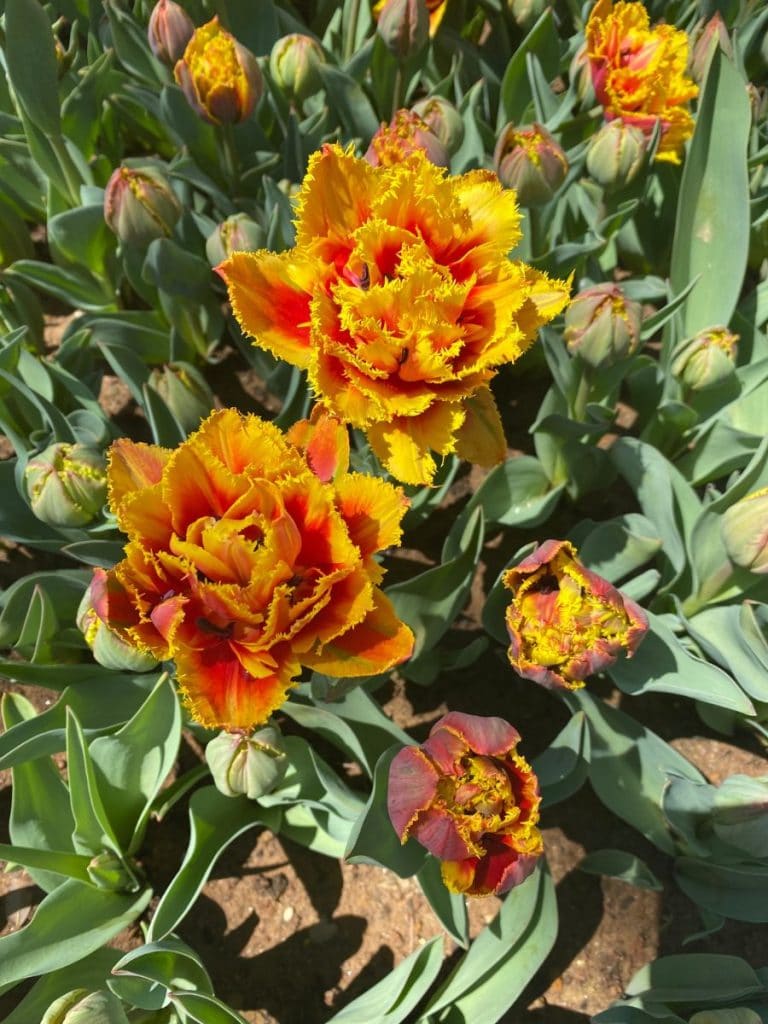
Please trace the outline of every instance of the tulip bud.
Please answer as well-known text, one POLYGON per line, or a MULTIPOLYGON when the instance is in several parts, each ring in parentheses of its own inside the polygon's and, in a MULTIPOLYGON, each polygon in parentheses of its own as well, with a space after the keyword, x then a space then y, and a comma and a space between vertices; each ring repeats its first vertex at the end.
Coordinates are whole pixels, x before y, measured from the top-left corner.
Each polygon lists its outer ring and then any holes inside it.
POLYGON ((182 56, 194 32, 194 24, 188 13, 174 0, 158 0, 151 13, 148 25, 148 41, 153 54, 166 65, 174 65, 182 56))
POLYGON ((634 353, 640 344, 641 308, 640 304, 626 298, 617 284, 605 282, 586 289, 578 293, 566 310, 564 337, 570 353, 578 356, 593 367, 610 366, 634 353))
POLYGON ((93 606, 91 588, 90 584, 84 594, 77 611, 76 623, 93 655, 96 662, 108 669, 119 671, 141 672, 150 670, 158 664, 153 656, 127 644, 100 619, 93 606))
POLYGON ((416 114, 436 137, 450 155, 456 153, 462 144, 464 136, 464 123, 461 115, 454 105, 440 95, 419 100, 412 108, 412 113, 416 114))
POLYGON ((148 383, 162 398, 182 428, 188 433, 194 431, 211 411, 215 403, 214 395, 202 374, 191 364, 179 361, 151 371, 148 383))
POLYGON ((40 1024, 128 1024, 128 1018, 119 999, 110 992, 103 990, 92 992, 85 988, 78 988, 63 995, 54 1001, 45 1012, 40 1024))
POLYGON ((498 140, 494 155, 494 166, 503 186, 516 190, 519 203, 524 206, 532 206, 546 203, 551 199, 564 180, 569 166, 563 150, 549 132, 537 123, 519 128, 510 123, 503 130, 498 140))
POLYGON ((272 78, 279 88, 294 102, 300 104, 310 96, 318 92, 323 86, 319 67, 327 62, 323 50, 319 43, 309 36, 294 33, 277 40, 271 51, 269 65, 272 78))
POLYGON ((586 168, 591 177, 608 192, 625 187, 635 179, 643 165, 648 147, 648 139, 642 130, 617 118, 604 124, 591 140, 586 153, 586 168))
POLYGON ((212 124, 237 124, 249 117, 261 97, 263 90, 263 79, 255 56, 219 25, 218 17, 214 17, 211 21, 196 29, 182 57, 175 66, 174 75, 187 100, 200 117, 212 124))
POLYGON ((104 199, 104 216, 108 225, 122 243, 146 247, 154 238, 169 237, 181 214, 181 206, 166 177, 153 166, 130 167, 124 164, 115 170, 107 183, 104 199))
POLYGON ((243 794, 250 799, 257 799, 272 791, 282 779, 288 767, 288 760, 281 746, 281 734, 275 726, 267 726, 250 735, 223 731, 207 744, 205 756, 217 788, 224 795, 233 797, 243 794))
POLYGON ((429 12, 425 0, 386 0, 378 16, 377 32, 389 50, 400 62, 418 54, 428 42, 430 29, 429 12))
POLYGON ((721 520, 721 535, 727 555, 735 565, 759 574, 768 573, 768 531, 766 527, 768 520, 768 487, 763 487, 738 501, 725 511, 721 520))
POLYGON ((443 145, 418 115, 406 109, 400 109, 394 115, 389 125, 383 124, 374 135, 364 157, 372 166, 393 166, 400 163, 417 150, 423 151, 432 163, 440 167, 449 167, 448 153, 443 145))
POLYGON ((507 0, 507 5, 511 15, 518 26, 524 30, 529 28, 541 15, 547 5, 547 0, 507 0))
POLYGON ((726 25, 717 10, 708 21, 700 20, 691 33, 692 44, 689 50, 689 70, 693 79, 701 86, 704 82, 711 57, 719 46, 729 58, 733 58, 733 49, 726 25))
POLYGON ((212 267, 217 266, 235 252, 240 251, 252 251, 264 248, 266 241, 266 232, 262 226, 242 212, 231 216, 217 226, 206 241, 206 255, 212 267))
POLYGON ((100 450, 79 444, 58 443, 50 446, 27 462, 24 475, 27 492, 33 513, 40 520, 54 527, 79 527, 91 522, 99 514, 107 494, 106 461, 100 450))
POLYGON ((574 84, 576 96, 581 104, 593 103, 595 99, 592 81, 591 65, 585 41, 577 50, 572 59, 569 68, 569 80, 574 84))
POLYGON ((701 332, 685 345, 672 363, 672 373, 687 387, 694 391, 700 391, 720 384, 734 374, 738 336, 723 327, 715 327, 701 332))
POLYGON ((91 859, 87 866, 86 870, 91 882, 100 889, 113 892, 136 892, 139 888, 139 882, 136 876, 125 861, 112 851, 105 850, 91 859))
POLYGON ((732 1009, 716 1009, 700 1011, 694 1014, 689 1020, 689 1024, 762 1024, 763 1018, 750 1008, 742 1008, 732 1009))

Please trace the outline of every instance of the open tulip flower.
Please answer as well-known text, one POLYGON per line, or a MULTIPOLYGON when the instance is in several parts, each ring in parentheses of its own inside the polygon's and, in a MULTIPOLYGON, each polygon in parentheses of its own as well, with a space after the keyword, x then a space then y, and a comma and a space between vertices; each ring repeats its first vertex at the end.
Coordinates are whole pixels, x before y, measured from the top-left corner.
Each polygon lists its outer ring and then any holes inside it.
POLYGON ((400 490, 380 479, 347 471, 348 445, 345 428, 326 417, 295 426, 293 444, 271 423, 227 409, 215 412, 175 451, 122 439, 111 447, 108 475, 110 505, 128 539, 123 560, 112 571, 96 570, 92 602, 97 613, 122 639, 162 660, 174 659, 180 689, 194 719, 209 727, 245 729, 264 722, 285 701, 287 691, 303 666, 336 676, 362 676, 382 672, 411 656, 413 638, 377 585, 384 575, 373 554, 400 540, 400 521, 407 504, 400 490))
POLYGON ((595 92, 608 120, 621 117, 626 124, 638 126, 649 136, 657 123, 661 122, 661 139, 656 156, 657 160, 679 163, 683 145, 693 132, 693 120, 685 105, 698 94, 698 87, 686 74, 688 55, 688 38, 685 32, 666 24, 651 27, 648 14, 642 3, 620 1, 614 6, 611 0, 598 0, 591 12, 586 28, 587 50, 595 92))
POLYGON ((235 253, 217 268, 227 283, 233 310, 242 329, 278 357, 306 370, 320 405, 340 419, 364 430, 377 457, 396 479, 412 484, 430 484, 437 466, 430 452, 451 453, 486 466, 502 461, 507 451, 500 418, 488 384, 502 364, 515 361, 532 342, 539 327, 553 318, 567 303, 568 285, 507 256, 520 237, 518 209, 513 192, 505 191, 494 174, 479 169, 451 178, 417 149, 396 166, 373 166, 336 145, 326 145, 312 156, 299 196, 295 249, 277 254, 266 251, 235 253))
POLYGON ((476 896, 504 893, 530 875, 543 848, 541 835, 537 827, 540 799, 537 780, 526 760, 515 751, 521 736, 504 719, 451 712, 435 723, 425 744, 403 748, 391 762, 388 790, 388 813, 401 842, 412 836, 441 861, 442 879, 451 891, 476 896))
POLYGON ((580 689, 587 677, 613 664, 622 651, 631 656, 647 632, 648 622, 644 612, 635 602, 623 595, 606 580, 583 566, 578 560, 573 546, 568 541, 548 540, 520 563, 504 573, 503 582, 514 594, 506 613, 506 624, 510 639, 509 659, 516 672, 549 688, 580 689))

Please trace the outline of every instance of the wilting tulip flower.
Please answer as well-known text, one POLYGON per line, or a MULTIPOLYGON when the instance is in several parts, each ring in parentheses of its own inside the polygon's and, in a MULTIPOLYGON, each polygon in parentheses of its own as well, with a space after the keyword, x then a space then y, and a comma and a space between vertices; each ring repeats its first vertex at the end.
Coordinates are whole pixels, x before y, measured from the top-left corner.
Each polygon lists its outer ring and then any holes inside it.
POLYGON ((718 47, 731 58, 733 57, 733 48, 726 25, 719 12, 715 11, 711 18, 707 21, 702 20, 694 28, 692 35, 693 44, 689 62, 689 69, 694 80, 701 85, 704 81, 711 57, 718 47))
POLYGON ((148 383, 161 397, 185 432, 189 433, 197 428, 202 420, 210 413, 215 403, 214 396, 207 382, 198 369, 189 363, 178 361, 153 370, 150 374, 148 383))
POLYGON ((205 754, 216 788, 226 796, 246 795, 249 799, 256 799, 270 792, 280 783, 288 767, 288 760, 281 746, 282 736, 275 726, 267 726, 252 734, 222 732, 207 744, 205 754))
POLYGON ((726 327, 713 327, 701 332, 685 345, 672 363, 672 374, 693 391, 705 390, 721 383, 734 375, 739 336, 731 332, 726 327))
POLYGON ((648 622, 644 612, 635 602, 623 595, 606 580, 582 566, 573 547, 568 541, 548 540, 519 564, 504 573, 503 582, 513 595, 506 613, 506 625, 510 637, 509 660, 516 672, 549 688, 580 689, 587 677, 612 665, 623 650, 631 657, 647 632, 648 622))
POLYGON ((406 109, 400 109, 394 115, 389 125, 383 124, 374 135, 364 158, 373 166, 391 167, 400 163, 417 150, 422 151, 435 166, 447 168, 450 162, 447 150, 423 120, 415 113, 406 109))
POLYGON ((92 585, 88 585, 77 611, 76 623, 93 655, 95 662, 107 668, 118 671, 143 672, 154 668, 158 661, 150 654, 140 651, 136 647, 125 642, 98 617, 93 606, 92 585))
POLYGON ((461 146, 464 136, 464 125, 462 116, 453 104, 441 96, 433 96, 417 101, 412 108, 412 112, 422 119, 429 129, 438 139, 450 155, 454 154, 461 146))
POLYGON ((693 120, 685 105, 698 94, 698 86, 685 74, 688 57, 688 39, 686 33, 664 23, 651 27, 648 14, 642 3, 619 1, 614 8, 612 0, 598 0, 589 17, 586 28, 586 39, 594 89, 607 121, 617 117, 651 135, 657 123, 661 123, 661 139, 656 155, 657 160, 679 163, 684 142, 693 133, 693 120))
POLYGON ((735 565, 757 573, 768 573, 768 487, 763 487, 736 502, 726 510, 721 519, 721 536, 728 556, 735 565))
POLYGON ((174 75, 187 100, 200 117, 212 124, 231 124, 238 123, 248 118, 261 97, 263 90, 263 79, 255 56, 219 25, 218 16, 196 29, 182 57, 175 66, 174 75))
POLYGON ((607 191, 624 188, 634 180, 643 166, 648 148, 648 140, 646 135, 639 127, 618 118, 611 121, 606 122, 590 141, 586 155, 586 168, 591 177, 607 191))
POLYGON ((515 750, 521 736, 504 719, 449 712, 434 725, 425 744, 405 747, 395 756, 390 767, 387 804, 390 820, 402 843, 412 836, 442 862, 442 877, 449 890, 473 896, 500 895, 524 881, 532 872, 544 846, 538 827, 540 799, 537 780, 526 760, 515 750))
POLYGON ((272 78, 278 87, 293 101, 300 104, 306 99, 320 90, 323 84, 319 68, 327 62, 321 45, 311 37, 296 33, 287 35, 276 41, 271 51, 269 65, 272 78))
POLYGON ((191 18, 181 5, 173 0, 158 0, 151 13, 148 25, 148 39, 153 55, 168 65, 174 65, 182 56, 194 32, 194 24, 191 18))
POLYGON ((566 311, 564 337, 570 353, 578 356, 593 367, 610 366, 634 353, 640 344, 641 304, 627 298, 617 284, 605 282, 583 290, 576 295, 566 311))
POLYGON ((46 1010, 39 1024, 128 1024, 128 1019, 119 999, 105 989, 93 992, 85 988, 78 988, 58 997, 46 1010))
POLYGON ((52 526, 69 528, 86 525, 97 517, 104 503, 107 493, 106 461, 100 449, 80 444, 56 443, 28 460, 24 473, 25 485, 33 513, 38 519, 52 526))
POLYGON ((401 491, 383 480, 347 471, 349 448, 345 429, 326 417, 296 428, 297 444, 292 444, 273 424, 227 409, 215 412, 174 451, 121 438, 110 447, 108 500, 120 527, 128 536, 124 559, 111 571, 95 570, 93 589, 96 613, 127 642, 161 660, 174 659, 179 687, 193 718, 210 728, 248 729, 269 719, 304 666, 337 677, 376 675, 410 657, 414 639, 378 586, 385 572, 373 556, 400 539, 400 520, 408 504, 401 491))
POLYGON ((521 206, 533 206, 548 202, 563 182, 568 170, 568 161, 562 149, 553 137, 544 127, 537 123, 528 126, 518 127, 510 123, 502 131, 497 142, 494 154, 494 166, 501 182, 508 188, 514 189, 521 206))
POLYGON ((170 236, 181 214, 181 206, 168 180, 156 167, 146 164, 139 166, 123 164, 113 172, 106 186, 104 198, 104 215, 107 224, 122 243, 139 246, 148 245, 153 239, 170 236))
POLYGON ((278 357, 306 370, 319 405, 365 432, 373 451, 394 477, 411 484, 431 483, 437 465, 429 452, 449 453, 490 467, 507 456, 504 434, 489 384, 500 366, 514 361, 531 345, 540 326, 553 318, 567 304, 569 285, 507 256, 519 239, 519 214, 513 191, 504 191, 495 175, 482 169, 450 177, 418 150, 396 166, 374 166, 335 145, 326 145, 312 156, 297 202, 296 248, 280 254, 265 251, 234 254, 217 269, 228 285, 233 310, 243 331, 278 357))

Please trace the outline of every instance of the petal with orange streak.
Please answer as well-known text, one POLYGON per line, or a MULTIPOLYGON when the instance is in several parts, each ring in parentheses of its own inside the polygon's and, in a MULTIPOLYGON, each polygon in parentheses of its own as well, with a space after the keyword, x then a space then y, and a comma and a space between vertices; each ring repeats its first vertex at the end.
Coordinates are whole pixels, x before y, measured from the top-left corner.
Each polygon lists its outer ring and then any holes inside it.
POLYGON ((496 175, 489 171, 474 170, 453 179, 456 197, 471 217, 471 228, 459 236, 459 246, 465 250, 477 246, 488 246, 500 257, 504 256, 515 247, 521 236, 520 226, 520 214, 514 190, 503 189, 496 175))
POLYGON ((112 509, 116 510, 126 496, 156 484, 161 480, 164 467, 172 451, 156 445, 134 442, 126 438, 120 438, 112 444, 108 452, 108 480, 109 502, 112 509))
POLYGON ((198 434, 190 437, 174 454, 167 467, 163 483, 163 496, 171 510, 173 529, 183 537, 191 524, 203 517, 223 517, 239 497, 248 490, 249 483, 245 476, 232 473, 216 458, 204 444, 204 439, 198 434))
POLYGON ((399 542, 402 532, 400 523, 409 503, 401 489, 380 478, 357 473, 349 473, 336 483, 336 505, 347 525, 351 539, 365 557, 399 542))
POLYGON ((507 451, 507 444, 500 415, 490 388, 482 387, 463 402, 466 418, 457 433, 456 452, 460 458, 484 467, 490 467, 504 461, 507 451))
POLYGON ((348 238, 369 217, 372 199, 378 188, 376 177, 371 165, 355 156, 351 147, 345 150, 335 144, 326 144, 310 157, 306 174, 297 197, 298 214, 297 218, 296 243, 299 247, 324 237, 348 238))
POLYGON ((150 549, 158 549, 166 546, 172 534, 172 519, 169 504, 164 496, 162 483, 125 495, 116 512, 117 523, 121 530, 131 538, 137 540, 144 546, 150 549))
POLYGON ((233 312, 242 330, 258 344, 293 365, 306 369, 311 356, 309 303, 313 292, 330 271, 321 264, 295 249, 279 254, 262 251, 256 253, 236 252, 216 268, 227 284, 233 312))
POLYGON ((414 638, 410 629, 397 618, 391 603, 385 595, 374 588, 374 608, 361 623, 326 645, 320 654, 302 654, 302 663, 308 667, 330 675, 341 677, 373 675, 385 672, 409 658, 413 652, 414 638))
POLYGON ((399 417, 388 423, 377 423, 368 428, 368 439, 376 455, 397 479, 409 484, 431 484, 437 466, 429 451, 435 451, 444 455, 455 450, 456 436, 466 416, 462 403, 437 402, 422 415, 411 417, 399 417))
POLYGON ((251 414, 245 415, 234 409, 222 409, 211 414, 194 435, 197 442, 205 448, 235 476, 245 473, 252 477, 257 476, 271 478, 289 472, 294 472, 302 466, 302 460, 286 443, 284 435, 275 425, 251 414))
POLYGON ((305 452, 308 464, 316 476, 323 482, 329 482, 345 473, 349 465, 350 444, 347 427, 336 418, 321 412, 317 405, 313 411, 312 420, 297 421, 287 434, 288 441, 305 452))

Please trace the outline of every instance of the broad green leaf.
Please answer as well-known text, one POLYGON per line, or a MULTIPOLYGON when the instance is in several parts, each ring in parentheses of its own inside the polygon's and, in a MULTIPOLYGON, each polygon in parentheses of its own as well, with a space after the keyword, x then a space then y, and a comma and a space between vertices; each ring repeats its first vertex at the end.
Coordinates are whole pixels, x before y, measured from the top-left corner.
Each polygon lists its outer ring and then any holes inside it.
POLYGON ((105 809, 102 796, 99 790, 94 767, 81 726, 74 712, 69 706, 66 711, 66 747, 70 803, 75 826, 72 839, 76 852, 97 855, 108 849, 120 855, 121 847, 105 809))
POLYGON ((64 268, 52 264, 34 260, 25 259, 16 261, 9 273, 17 276, 30 285, 57 299, 74 309, 80 309, 93 312, 106 312, 115 308, 115 297, 107 283, 98 280, 85 268, 80 267, 64 268))
POLYGON ((106 947, 93 951, 82 960, 46 974, 38 980, 18 1005, 4 1020, 3 1024, 29 1024, 33 1021, 41 1021, 47 1009, 55 1000, 76 988, 84 988, 94 991, 104 986, 105 980, 120 955, 118 950, 106 947))
POLYGON ((36 0, 6 0, 4 54, 9 78, 18 99, 30 121, 43 132, 52 136, 58 136, 61 130, 59 108, 58 83, 58 71, 52 26, 44 9, 36 0))
POLYGON ((543 806, 547 807, 566 799, 579 790, 588 777, 590 754, 590 735, 584 712, 578 711, 570 719, 566 725, 548 747, 533 760, 532 766, 539 781, 543 806))
POLYGON ((680 888, 696 903, 710 911, 725 917, 747 922, 764 923, 768 921, 768 867, 747 864, 737 865, 724 865, 688 857, 680 857, 675 863, 675 877, 680 888))
POLYGON ((176 448, 186 437, 186 432, 180 424, 162 397, 156 390, 145 383, 142 389, 142 398, 141 405, 145 413, 152 432, 152 439, 154 443, 163 447, 176 448))
POLYGON ((744 691, 757 701, 768 703, 768 662, 760 657, 761 652, 768 656, 768 646, 754 620, 753 608, 747 601, 739 605, 718 606, 706 608, 687 621, 687 630, 708 657, 732 674, 744 691))
POLYGON ((578 864, 578 868, 583 872, 611 877, 624 881, 639 888, 660 891, 663 887, 661 883, 656 876, 640 858, 624 851, 615 849, 602 849, 589 854, 578 864))
POLYGON ((194 792, 189 804, 190 838, 182 865, 161 898, 149 927, 147 938, 150 942, 163 939, 174 929, 192 907, 221 852, 239 835, 251 828, 262 825, 278 833, 281 819, 281 809, 262 807, 244 797, 226 798, 211 786, 194 792))
POLYGON ((175 992, 171 998, 172 1003, 183 1011, 185 1021, 189 1024, 241 1024, 248 1024, 242 1016, 212 995, 201 993, 190 993, 175 992))
POLYGON ((683 168, 671 263, 671 287, 677 294, 698 276, 698 282, 688 298, 682 320, 682 338, 708 327, 729 324, 742 289, 749 241, 749 196, 746 155, 751 118, 746 82, 731 60, 718 48, 712 56, 697 115, 695 131, 683 168))
POLYGON ((537 56, 548 82, 555 78, 559 69, 559 55, 560 43, 551 8, 546 8, 523 41, 517 48, 505 71, 501 84, 500 102, 496 129, 498 133, 507 121, 519 124, 523 122, 526 111, 533 98, 527 72, 526 58, 529 53, 537 56))
POLYGON ((446 886, 443 880, 440 862, 434 856, 429 856, 417 873, 417 879, 425 896, 438 920, 458 945, 466 949, 469 943, 469 923, 465 896, 451 892, 446 886))
POLYGON ((115 734, 94 739, 89 747, 100 794, 104 800, 109 818, 122 849, 133 853, 141 843, 152 803, 176 761, 181 735, 181 712, 175 690, 167 675, 162 675, 152 692, 133 717, 115 734))
POLYGON ((534 527, 547 520, 554 510, 565 486, 559 485, 553 488, 541 463, 533 457, 523 455, 508 460, 492 470, 472 497, 467 506, 468 512, 481 505, 487 521, 503 525, 519 527, 534 527))
POLYGON ((713 805, 712 823, 716 837, 755 860, 765 862, 768 858, 768 816, 765 811, 768 806, 768 781, 767 777, 755 778, 737 774, 729 777, 715 790, 713 805))
POLYGON ((583 541, 578 544, 579 558, 589 569, 615 584, 641 567, 660 550, 662 542, 653 524, 645 516, 629 513, 595 525, 583 541))
POLYGON ((517 564, 535 549, 536 543, 532 542, 517 551, 497 577, 487 597, 482 613, 483 628, 495 639, 506 647, 509 643, 508 635, 505 622, 505 613, 512 596, 511 591, 504 585, 503 580, 504 575, 507 570, 517 564))
POLYGON ((0 938, 0 992, 19 981, 67 966, 98 950, 143 912, 149 904, 152 894, 151 889, 145 889, 136 894, 110 892, 73 880, 67 880, 41 902, 30 923, 18 931, 0 938))
POLYGON ((743 960, 735 956, 704 953, 674 955, 663 957, 644 967, 634 975, 626 987, 626 993, 631 996, 644 995, 655 1002, 695 1003, 700 1005, 742 999, 751 995, 764 994, 764 989, 753 969, 743 960))
POLYGON ((197 953, 176 937, 170 936, 160 942, 143 945, 124 955, 114 967, 108 985, 111 991, 137 1006, 149 1010, 166 1005, 169 992, 197 991, 213 995, 213 988, 208 974, 197 953))
MULTIPOLYGON (((87 868, 91 858, 70 852, 11 845, 0 843, 0 859, 23 866, 28 870, 44 873, 47 877, 49 873, 59 876, 57 884, 61 884, 66 877, 73 878, 86 883, 91 883, 87 868)), ((46 891, 50 891, 57 886, 46 886, 46 891)))
POLYGON ((383 979, 332 1017, 327 1024, 400 1024, 407 1021, 436 978, 443 960, 443 937, 438 935, 413 952, 383 979))
POLYGON ((358 137, 367 143, 379 127, 379 120, 361 86, 352 78, 343 71, 328 64, 322 64, 319 68, 328 101, 345 130, 347 136, 358 137))
POLYGON ((107 253, 114 250, 116 243, 114 233, 110 230, 105 221, 103 204, 93 204, 66 211, 51 218, 47 224, 49 241, 67 261, 87 267, 93 273, 100 275, 105 273, 105 262, 107 253))

